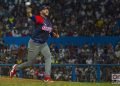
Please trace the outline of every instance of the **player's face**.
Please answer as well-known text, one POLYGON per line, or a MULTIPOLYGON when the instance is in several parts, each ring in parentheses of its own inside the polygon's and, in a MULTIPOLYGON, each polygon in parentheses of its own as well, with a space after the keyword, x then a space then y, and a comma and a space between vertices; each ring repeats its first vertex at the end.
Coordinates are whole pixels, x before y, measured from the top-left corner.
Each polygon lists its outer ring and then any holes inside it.
POLYGON ((49 14, 49 12, 48 8, 46 8, 42 10, 42 14, 46 16, 50 15, 49 14))

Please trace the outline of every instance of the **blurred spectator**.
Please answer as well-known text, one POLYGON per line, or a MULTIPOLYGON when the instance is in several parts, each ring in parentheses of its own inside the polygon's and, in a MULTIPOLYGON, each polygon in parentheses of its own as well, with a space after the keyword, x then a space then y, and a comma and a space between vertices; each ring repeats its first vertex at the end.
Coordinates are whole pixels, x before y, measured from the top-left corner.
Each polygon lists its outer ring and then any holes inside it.
POLYGON ((27 48, 24 44, 20 46, 19 46, 17 54, 18 54, 18 58, 25 60, 27 59, 25 58, 27 53, 27 48))
POLYGON ((12 54, 17 54, 18 50, 18 45, 14 44, 12 44, 11 43, 10 48, 12 54))
MULTIPOLYGON (((112 36, 119 35, 120 33, 120 29, 119 31, 120 25, 119 21, 120 19, 120 11, 119 7, 120 1, 118 0, 112 0, 114 1, 105 0, 98 1, 90 0, 92 1, 86 0, 81 1, 77 0, 68 0, 70 1, 64 0, 56 0, 58 1, 52 0, 47 0, 39 2, 40 1, 34 0, 36 1, 32 1, 32 7, 35 7, 45 2, 49 3, 51 12, 50 13, 50 19, 52 20, 53 24, 53 28, 57 28, 60 32, 61 36, 97 36, 95 35, 103 36, 112 36)), ((0 20, 1 18, 0 26, 0 35, 3 36, 26 36, 30 34, 31 33, 29 30, 30 28, 34 26, 34 24, 30 23, 26 16, 24 0, 21 2, 16 1, 10 2, 8 2, 0 1, 1 6, 0 7, 0 20), (1 31, 3 29, 4 27, 4 31, 1 31), (21 10, 21 12, 18 11, 21 10)))

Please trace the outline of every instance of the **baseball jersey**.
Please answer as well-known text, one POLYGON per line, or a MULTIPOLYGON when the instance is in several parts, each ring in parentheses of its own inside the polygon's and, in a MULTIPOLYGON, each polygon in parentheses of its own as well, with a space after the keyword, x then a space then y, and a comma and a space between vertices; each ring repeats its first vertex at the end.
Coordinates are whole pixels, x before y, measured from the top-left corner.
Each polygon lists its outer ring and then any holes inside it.
POLYGON ((34 15, 30 18, 35 22, 35 28, 32 33, 31 36, 31 38, 34 42, 39 43, 45 43, 46 42, 48 38, 50 33, 51 33, 52 29, 52 25, 49 19, 41 17, 40 15, 34 15))

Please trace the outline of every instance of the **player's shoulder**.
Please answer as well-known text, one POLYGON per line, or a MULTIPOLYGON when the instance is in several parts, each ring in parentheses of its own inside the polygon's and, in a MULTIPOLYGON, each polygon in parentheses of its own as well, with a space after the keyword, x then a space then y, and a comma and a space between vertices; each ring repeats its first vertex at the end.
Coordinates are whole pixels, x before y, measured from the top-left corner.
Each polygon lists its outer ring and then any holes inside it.
POLYGON ((38 18, 43 19, 43 17, 39 15, 33 15, 38 18))
POLYGON ((36 18, 37 23, 44 23, 44 18, 39 15, 35 15, 35 20, 36 18))

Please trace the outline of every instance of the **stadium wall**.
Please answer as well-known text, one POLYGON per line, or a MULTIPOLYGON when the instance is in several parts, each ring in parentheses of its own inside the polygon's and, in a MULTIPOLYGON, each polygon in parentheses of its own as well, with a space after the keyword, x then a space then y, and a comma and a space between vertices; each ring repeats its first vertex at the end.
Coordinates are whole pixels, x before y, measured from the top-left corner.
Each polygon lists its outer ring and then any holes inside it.
MULTIPOLYGON (((58 45, 58 46, 62 44, 64 46, 68 45, 81 46, 85 44, 92 45, 93 44, 97 44, 98 46, 102 44, 102 45, 111 44, 114 46, 119 42, 120 42, 120 37, 118 36, 111 36, 113 37, 109 36, 104 36, 106 37, 102 36, 97 36, 95 37, 61 37, 57 39, 58 38, 49 38, 48 40, 48 44, 54 43, 58 45)), ((11 44, 15 44, 19 45, 23 44, 27 45, 28 42, 30 38, 29 36, 25 37, 5 37, 3 38, 4 42, 5 43, 11 45, 11 44)))

